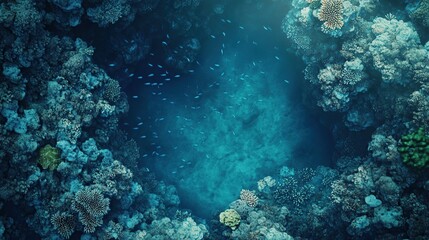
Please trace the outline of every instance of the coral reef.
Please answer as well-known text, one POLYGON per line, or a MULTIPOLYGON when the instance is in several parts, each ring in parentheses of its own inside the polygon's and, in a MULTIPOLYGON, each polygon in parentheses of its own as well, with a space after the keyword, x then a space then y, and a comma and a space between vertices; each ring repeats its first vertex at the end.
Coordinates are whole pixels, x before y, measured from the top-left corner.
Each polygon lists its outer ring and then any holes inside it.
MULTIPOLYGON (((399 2, 359 0, 226 1, 174 0, 163 2, 156 0, 20 0, 0 2, 0 239, 304 239, 429 239, 428 130, 429 126, 429 0, 420 0, 399 2), (149 102, 145 95, 133 96, 125 93, 130 82, 144 80, 150 88, 159 90, 161 85, 171 80, 167 74, 187 84, 170 90, 178 91, 187 109, 198 113, 205 83, 195 80, 195 85, 182 80, 186 75, 207 67, 201 57, 207 50, 208 42, 221 46, 217 51, 224 58, 210 69, 209 88, 224 95, 207 101, 211 114, 200 114, 198 121, 192 122, 185 116, 176 116, 175 121, 180 126, 181 143, 190 140, 196 158, 209 158, 207 151, 220 141, 236 143, 238 147, 227 146, 209 157, 223 160, 230 155, 236 166, 248 159, 262 164, 254 172, 228 171, 227 186, 213 180, 207 188, 196 189, 185 178, 179 181, 191 187, 192 194, 212 191, 212 200, 219 204, 218 191, 236 192, 236 199, 222 207, 226 211, 213 213, 211 219, 201 219, 184 209, 177 193, 184 188, 165 184, 146 165, 161 157, 156 151, 147 151, 161 146, 146 139, 146 134, 135 140, 126 133, 129 102, 140 97, 149 102), (284 94, 284 88, 267 84, 266 79, 278 77, 266 74, 259 66, 273 63, 253 58, 248 65, 240 67, 227 57, 226 49, 240 50, 256 51, 242 47, 246 41, 253 47, 261 44, 246 33, 254 28, 268 32, 282 31, 271 48, 299 56, 304 66, 302 81, 282 80, 281 84, 295 85, 302 92, 291 94, 291 98, 301 99, 322 126, 329 131, 335 143, 332 160, 327 166, 317 166, 317 159, 311 159, 311 163, 289 158, 287 151, 299 144, 281 142, 283 148, 272 147, 275 139, 300 139, 287 132, 280 133, 276 130, 289 124, 290 107, 282 99, 272 96, 284 94), (242 6, 284 11, 280 29, 255 23, 243 27, 238 17, 231 16, 238 5, 240 14, 255 16, 242 6), (218 135, 208 137, 200 133, 214 126, 221 128, 218 135), (259 179, 253 183, 236 180, 238 175, 259 179), (197 94, 191 97, 182 93, 182 88, 196 89, 197 94), (253 126, 262 138, 258 139, 245 129, 253 126), (237 33, 242 39, 232 43, 229 33, 237 33), (269 172, 268 166, 282 166, 279 172, 269 172), (229 118, 234 120, 221 126, 218 121, 229 118), (221 72, 220 64, 230 67, 221 72), (266 122, 256 120, 262 117, 268 118, 266 122), (260 89, 261 96, 252 93, 260 89), (247 142, 245 137, 257 140, 247 142)), ((267 55, 284 71, 285 64, 267 48, 267 55)), ((168 100, 167 92, 153 91, 152 95, 163 98, 173 106, 176 102, 168 100)), ((180 179, 178 172, 170 172, 168 177, 180 179)), ((188 161, 190 167, 197 166, 195 162, 188 161)))

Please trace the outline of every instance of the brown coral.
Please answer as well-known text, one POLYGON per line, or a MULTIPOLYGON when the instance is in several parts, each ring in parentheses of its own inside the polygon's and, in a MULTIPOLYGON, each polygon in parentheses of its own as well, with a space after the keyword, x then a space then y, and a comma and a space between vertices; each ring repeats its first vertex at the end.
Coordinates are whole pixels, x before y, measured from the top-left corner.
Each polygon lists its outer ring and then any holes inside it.
POLYGON ((240 193, 240 199, 244 201, 247 205, 251 207, 255 207, 257 204, 259 199, 253 191, 243 189, 240 193))
POLYGON ((343 26, 343 16, 342 18, 343 10, 343 1, 341 0, 322 0, 321 2, 321 6, 320 11, 318 16, 320 20, 324 22, 323 26, 327 28, 332 30, 339 29, 343 26))

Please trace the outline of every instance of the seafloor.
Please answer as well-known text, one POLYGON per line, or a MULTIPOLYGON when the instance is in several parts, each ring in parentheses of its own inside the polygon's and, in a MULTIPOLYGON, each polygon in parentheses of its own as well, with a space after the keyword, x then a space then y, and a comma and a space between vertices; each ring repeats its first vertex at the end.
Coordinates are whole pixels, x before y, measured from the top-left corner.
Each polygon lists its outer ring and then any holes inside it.
POLYGON ((429 240, 429 0, 80 0, 1 0, 0 6, 0 239, 152 239, 156 240, 237 239, 241 240, 336 239, 429 240))

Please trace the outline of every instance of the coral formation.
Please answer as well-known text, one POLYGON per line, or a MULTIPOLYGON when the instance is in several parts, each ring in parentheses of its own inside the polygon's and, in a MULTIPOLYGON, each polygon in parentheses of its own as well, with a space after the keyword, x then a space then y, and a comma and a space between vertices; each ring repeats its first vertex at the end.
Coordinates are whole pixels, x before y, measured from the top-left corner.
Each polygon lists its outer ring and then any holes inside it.
POLYGON ((424 168, 428 164, 429 160, 429 139, 425 132, 424 128, 420 128, 415 132, 410 133, 401 137, 401 140, 398 147, 398 151, 401 155, 403 162, 408 165, 415 168, 424 168))
POLYGON ((228 209, 219 214, 219 221, 226 226, 230 227, 233 230, 235 230, 238 226, 240 223, 240 216, 236 210, 232 209, 228 209))
POLYGON ((321 21, 324 21, 323 26, 329 29, 334 30, 342 27, 344 23, 342 19, 343 18, 342 13, 343 15, 343 0, 321 0, 321 5, 318 16, 321 21))
POLYGON ((40 149, 39 154, 38 162, 42 167, 44 169, 48 169, 52 171, 56 169, 60 163, 61 161, 60 155, 60 151, 56 148, 48 144, 46 145, 40 149))
POLYGON ((79 213, 79 218, 80 222, 84 225, 84 232, 94 232, 96 227, 101 226, 103 222, 102 217, 110 210, 109 205, 110 201, 108 198, 104 198, 102 194, 99 190, 95 189, 91 189, 88 187, 81 190, 76 193, 75 198, 72 205, 72 209, 79 213))
POLYGON ((60 213, 58 212, 51 217, 51 222, 54 226, 54 228, 59 231, 58 232, 61 236, 67 239, 73 234, 75 227, 76 223, 73 215, 71 215, 67 213, 60 213))

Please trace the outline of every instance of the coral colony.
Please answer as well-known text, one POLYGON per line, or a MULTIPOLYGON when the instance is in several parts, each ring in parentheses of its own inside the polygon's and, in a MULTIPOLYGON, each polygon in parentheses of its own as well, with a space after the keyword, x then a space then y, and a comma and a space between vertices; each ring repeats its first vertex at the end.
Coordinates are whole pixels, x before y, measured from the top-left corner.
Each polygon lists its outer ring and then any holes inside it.
POLYGON ((233 239, 251 240, 326 239, 429 239, 429 0, 104 0, 18 0, 0 2, 0 239, 99 239, 210 240, 233 239))

